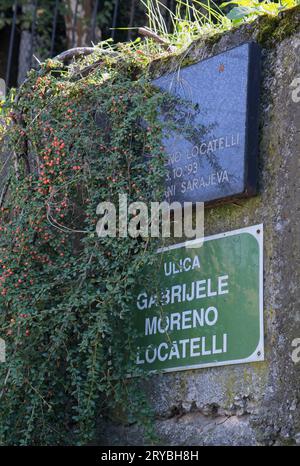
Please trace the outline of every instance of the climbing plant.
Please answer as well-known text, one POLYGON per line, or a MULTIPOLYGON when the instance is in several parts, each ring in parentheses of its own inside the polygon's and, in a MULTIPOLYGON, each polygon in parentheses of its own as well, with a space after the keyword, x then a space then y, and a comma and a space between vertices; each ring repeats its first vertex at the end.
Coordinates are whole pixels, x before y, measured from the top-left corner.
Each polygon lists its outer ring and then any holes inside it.
POLYGON ((157 119, 157 109, 162 98, 151 86, 147 72, 149 57, 135 45, 112 49, 103 44, 91 56, 79 60, 70 67, 58 61, 47 61, 39 71, 32 71, 6 114, 8 126, 3 141, 13 159, 5 199, 1 207, 0 266, 0 331, 6 342, 7 362, 0 365, 0 444, 28 445, 85 444, 94 439, 97 420, 111 412, 118 413, 125 423, 134 420, 141 423, 150 436, 151 414, 143 392, 139 387, 141 378, 127 378, 128 373, 136 375, 134 335, 131 319, 131 302, 133 286, 139 282, 140 272, 146 262, 155 264, 157 240, 142 238, 98 238, 96 231, 98 202, 109 201, 117 205, 120 192, 128 195, 128 202, 139 201, 149 202, 161 199, 164 173, 161 140, 162 123, 157 119), (145 163, 146 154, 153 155, 149 162, 145 163))

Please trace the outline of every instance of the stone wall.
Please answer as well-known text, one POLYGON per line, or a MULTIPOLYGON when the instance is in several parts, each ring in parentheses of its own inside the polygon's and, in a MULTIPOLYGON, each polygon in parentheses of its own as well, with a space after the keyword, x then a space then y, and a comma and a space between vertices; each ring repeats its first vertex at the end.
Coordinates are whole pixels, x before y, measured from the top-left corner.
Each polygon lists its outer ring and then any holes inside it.
MULTIPOLYGON (((258 41, 262 47, 262 72, 260 118, 259 181, 259 195, 253 198, 232 203, 226 206, 207 209, 205 216, 205 229, 207 235, 228 231, 260 223, 264 223, 264 300, 265 358, 264 362, 169 373, 152 377, 146 388, 156 413, 156 429, 163 445, 211 445, 300 444, 300 352, 292 344, 300 335, 300 193, 299 185, 300 135, 300 93, 295 88, 297 76, 300 84, 300 7, 272 19, 263 17, 252 23, 205 41, 195 42, 183 56, 153 64, 153 73, 157 75, 167 69, 209 57, 250 40, 258 41)), ((120 425, 112 413, 110 421, 101 420, 97 444, 143 444, 142 434, 136 426, 120 425)))

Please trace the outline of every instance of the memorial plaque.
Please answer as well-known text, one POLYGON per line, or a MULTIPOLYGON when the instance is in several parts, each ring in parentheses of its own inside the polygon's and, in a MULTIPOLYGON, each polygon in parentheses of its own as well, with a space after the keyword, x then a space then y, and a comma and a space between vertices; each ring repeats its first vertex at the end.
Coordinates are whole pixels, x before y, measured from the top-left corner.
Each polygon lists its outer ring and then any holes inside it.
POLYGON ((241 197, 253 196, 256 192, 257 176, 258 129, 258 113, 260 70, 260 49, 256 43, 246 43, 213 57, 165 75, 153 81, 154 85, 166 93, 166 104, 162 105, 161 116, 167 125, 164 140, 167 156, 166 200, 182 202, 186 201, 211 203, 241 197))
POLYGON ((246 228, 205 238, 202 247, 197 239, 193 241, 193 249, 181 243, 159 251, 161 260, 159 270, 147 269, 143 275, 145 285, 136 290, 133 308, 134 325, 137 332, 137 365, 147 371, 159 370, 170 371, 260 361, 264 359, 263 324, 263 225, 246 228))

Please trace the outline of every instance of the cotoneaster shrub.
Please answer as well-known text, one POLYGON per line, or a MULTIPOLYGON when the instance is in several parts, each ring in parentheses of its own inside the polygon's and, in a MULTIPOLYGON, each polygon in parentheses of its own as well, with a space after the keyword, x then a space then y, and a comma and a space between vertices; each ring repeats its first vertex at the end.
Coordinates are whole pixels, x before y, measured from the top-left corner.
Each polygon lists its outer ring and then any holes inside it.
POLYGON ((127 372, 137 374, 130 306, 133 287, 143 278, 140 273, 145 263, 155 266, 157 241, 143 238, 98 238, 96 231, 98 202, 111 201, 117 205, 120 192, 128 195, 128 202, 139 201, 149 202, 161 199, 164 174, 161 141, 161 124, 156 115, 161 96, 153 91, 147 76, 148 59, 142 51, 125 46, 122 51, 101 50, 69 67, 49 60, 39 71, 32 71, 9 112, 11 122, 4 138, 8 152, 13 158, 5 202, 1 209, 0 264, 0 331, 6 342, 7 362, 0 365, 0 443, 4 445, 47 445, 86 444, 95 439, 95 429, 103 414, 118 412, 124 422, 138 421, 151 434, 151 413, 140 385, 141 378, 126 378, 127 372), (151 162, 145 163, 146 154, 152 154, 151 162), (96 60, 99 65, 88 69, 96 60))

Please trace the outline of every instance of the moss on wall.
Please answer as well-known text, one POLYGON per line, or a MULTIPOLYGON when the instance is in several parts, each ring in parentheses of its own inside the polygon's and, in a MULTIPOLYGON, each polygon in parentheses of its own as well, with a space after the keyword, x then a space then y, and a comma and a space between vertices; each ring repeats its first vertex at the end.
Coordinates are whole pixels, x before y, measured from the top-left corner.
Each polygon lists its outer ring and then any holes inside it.
POLYGON ((258 28, 257 41, 263 46, 272 46, 276 42, 280 42, 289 37, 298 30, 300 26, 299 23, 300 5, 281 14, 277 17, 270 16, 266 15, 258 19, 258 28))
POLYGON ((150 71, 155 77, 182 67, 190 65, 202 59, 215 54, 215 50, 219 43, 227 40, 230 47, 237 45, 233 39, 236 35, 244 41, 255 40, 264 48, 273 48, 277 43, 282 41, 298 31, 300 31, 300 5, 281 13, 276 17, 269 15, 260 16, 253 23, 246 23, 238 27, 234 27, 229 31, 222 34, 218 33, 212 34, 193 42, 188 48, 179 54, 173 54, 153 61, 150 67, 150 71))

